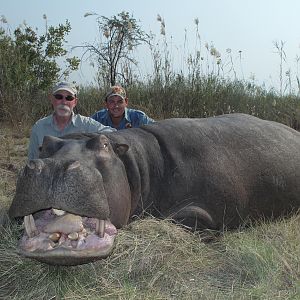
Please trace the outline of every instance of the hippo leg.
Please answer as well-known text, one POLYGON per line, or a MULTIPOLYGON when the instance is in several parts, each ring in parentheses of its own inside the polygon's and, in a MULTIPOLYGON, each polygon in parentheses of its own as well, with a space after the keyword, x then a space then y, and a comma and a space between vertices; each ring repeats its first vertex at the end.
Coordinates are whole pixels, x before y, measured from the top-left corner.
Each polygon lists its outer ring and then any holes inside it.
POLYGON ((187 205, 174 212, 168 214, 170 218, 182 224, 191 228, 192 229, 201 229, 206 228, 215 229, 216 225, 211 215, 204 209, 198 206, 194 205, 190 204, 192 205, 187 205))

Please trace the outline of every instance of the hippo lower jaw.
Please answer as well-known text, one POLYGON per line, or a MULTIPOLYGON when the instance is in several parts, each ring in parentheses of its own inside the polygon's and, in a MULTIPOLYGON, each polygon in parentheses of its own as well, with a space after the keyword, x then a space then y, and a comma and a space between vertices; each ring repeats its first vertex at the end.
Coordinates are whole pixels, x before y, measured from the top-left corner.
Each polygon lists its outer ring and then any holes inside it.
POLYGON ((25 232, 20 241, 18 252, 23 256, 50 264, 59 265, 76 265, 86 263, 100 259, 105 258, 112 252, 117 231, 114 225, 108 220, 100 220, 93 218, 83 217, 55 209, 49 209, 37 213, 33 215, 25 216, 24 221, 25 232))

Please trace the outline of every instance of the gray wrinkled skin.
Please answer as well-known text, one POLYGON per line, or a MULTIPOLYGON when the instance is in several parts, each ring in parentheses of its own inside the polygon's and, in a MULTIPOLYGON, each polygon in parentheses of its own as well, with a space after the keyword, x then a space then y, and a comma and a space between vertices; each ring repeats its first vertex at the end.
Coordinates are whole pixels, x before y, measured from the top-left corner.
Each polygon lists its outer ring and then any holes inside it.
MULTIPOLYGON (((170 217, 194 229, 209 228, 216 229, 235 228, 250 219, 281 217, 300 208, 300 133, 284 125, 274 122, 266 121, 244 114, 232 114, 204 119, 169 119, 139 128, 124 130, 104 135, 88 135, 80 134, 62 138, 45 137, 40 158, 29 162, 19 176, 15 197, 9 211, 10 217, 20 217, 55 208, 83 218, 84 222, 93 223, 97 219, 106 220, 109 225, 105 236, 114 238, 112 226, 120 228, 129 222, 131 217, 146 211, 157 217, 170 217)), ((28 244, 32 245, 33 241, 25 236, 26 245, 21 252, 23 255, 53 264, 79 264, 105 257, 110 253, 113 247, 113 241, 101 246, 90 255, 90 249, 82 252, 69 248, 60 249, 55 243, 55 249, 27 250, 28 244)), ((100 245, 103 241, 95 238, 100 245)), ((51 222, 57 218, 50 216, 51 222)), ((39 221, 43 224, 44 220, 40 217, 39 221)), ((41 225, 38 231, 44 231, 41 225)))

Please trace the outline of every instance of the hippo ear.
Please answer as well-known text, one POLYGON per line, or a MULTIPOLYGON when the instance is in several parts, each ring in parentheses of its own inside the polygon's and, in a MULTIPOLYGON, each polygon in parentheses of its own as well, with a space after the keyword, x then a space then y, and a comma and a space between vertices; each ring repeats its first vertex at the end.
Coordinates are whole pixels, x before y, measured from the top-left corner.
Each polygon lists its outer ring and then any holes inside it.
POLYGON ((113 148, 116 154, 120 156, 124 155, 128 150, 129 149, 129 145, 125 144, 121 144, 115 143, 117 144, 114 144, 113 148))
POLYGON ((43 140, 43 142, 40 152, 39 158, 46 158, 51 156, 59 150, 64 144, 64 140, 61 139, 56 137, 50 136, 45 136, 43 140))

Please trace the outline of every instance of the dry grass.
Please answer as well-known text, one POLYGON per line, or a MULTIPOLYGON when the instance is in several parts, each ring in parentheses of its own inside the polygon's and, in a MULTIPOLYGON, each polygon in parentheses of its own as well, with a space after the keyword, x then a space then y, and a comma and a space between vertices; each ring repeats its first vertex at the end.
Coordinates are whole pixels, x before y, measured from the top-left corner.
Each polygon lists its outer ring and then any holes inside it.
MULTIPOLYGON (((300 299, 300 215, 291 218, 271 223, 265 223, 251 228, 225 233, 209 243, 204 243, 199 233, 192 233, 166 220, 159 220, 151 218, 136 221, 119 231, 116 247, 110 257, 102 261, 74 267, 63 267, 51 266, 20 257, 15 253, 17 240, 20 235, 20 226, 15 223, 6 224, 0 231, 0 299, 200 299, 300 299)), ((0 168, 1 175, 0 186, 1 212, 5 211, 13 196, 17 171, 26 159, 27 139, 10 129, 4 129, 2 125, 0 149, 1 153, 0 168)))
POLYGON ((134 222, 119 232, 117 243, 112 255, 105 260, 74 267, 56 267, 21 258, 15 254, 15 246, 20 228, 15 224, 8 225, 0 237, 0 260, 1 264, 0 277, 0 298, 9 299, 50 299, 55 296, 59 299, 244 299, 298 299, 300 292, 299 280, 300 276, 300 250, 298 229, 300 224, 300 217, 293 218, 270 224, 264 224, 247 230, 227 233, 217 241, 207 244, 202 242, 199 234, 193 234, 165 220, 161 221, 150 218, 134 222))
POLYGON ((8 206, 14 193, 15 189, 15 184, 16 176, 23 164, 26 159, 27 154, 28 132, 27 128, 22 129, 19 127, 13 127, 10 125, 2 123, 0 127, 0 207, 2 208, 8 206))

